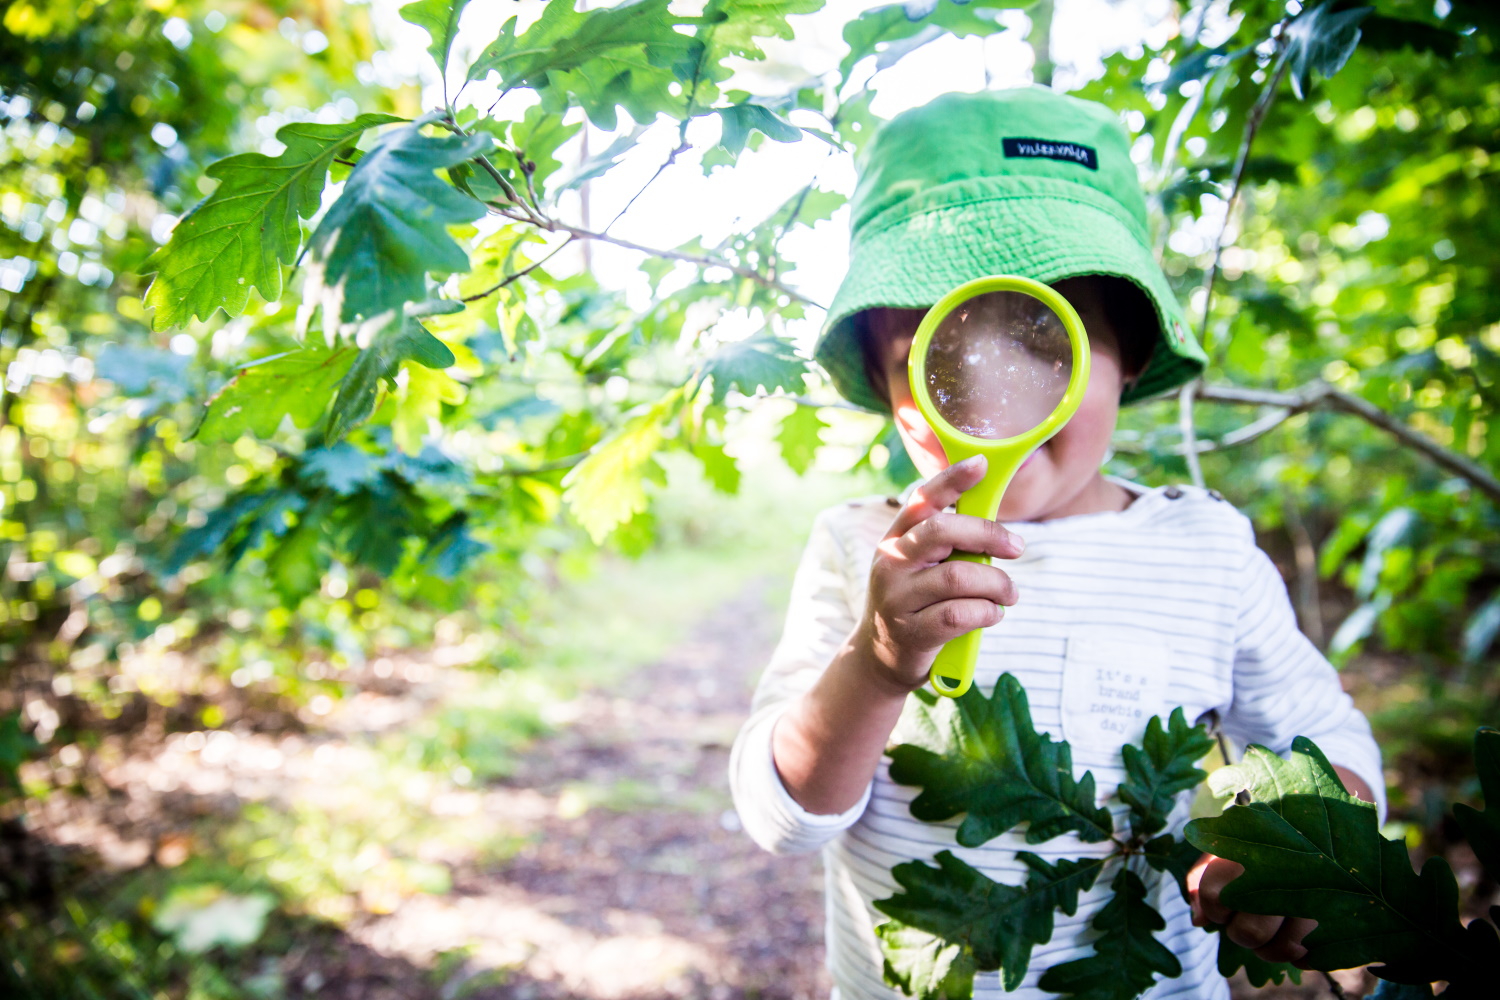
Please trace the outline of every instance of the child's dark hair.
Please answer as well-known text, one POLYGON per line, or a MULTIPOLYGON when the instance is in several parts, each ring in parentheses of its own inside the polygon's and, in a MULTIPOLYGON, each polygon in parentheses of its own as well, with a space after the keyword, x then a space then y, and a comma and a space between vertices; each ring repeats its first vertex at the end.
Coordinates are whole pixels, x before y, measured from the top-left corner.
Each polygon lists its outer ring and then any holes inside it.
MULTIPOLYGON (((1160 338, 1160 321, 1155 309, 1144 291, 1132 280, 1112 275, 1088 275, 1096 288, 1106 316, 1118 338, 1122 371, 1128 383, 1134 381, 1145 369, 1160 338)), ((866 377, 875 394, 885 400, 888 408, 890 399, 885 377, 871 351, 867 311, 853 316, 855 339, 860 346, 866 377)))

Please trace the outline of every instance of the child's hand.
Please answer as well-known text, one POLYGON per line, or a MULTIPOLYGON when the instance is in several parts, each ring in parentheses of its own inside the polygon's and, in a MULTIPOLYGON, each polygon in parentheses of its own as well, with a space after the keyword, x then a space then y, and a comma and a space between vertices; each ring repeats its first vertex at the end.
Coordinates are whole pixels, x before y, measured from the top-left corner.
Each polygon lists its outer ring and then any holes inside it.
POLYGON ((1001 558, 1016 558, 1025 548, 1021 539, 996 522, 978 517, 943 512, 966 490, 978 483, 986 471, 985 458, 979 456, 946 468, 914 492, 879 545, 872 566, 865 615, 857 634, 886 678, 911 691, 925 683, 937 652, 950 640, 971 631, 998 623, 1004 615, 1003 607, 1015 604, 1018 591, 1006 573, 997 567, 969 561, 943 561, 955 551, 985 554, 1001 558))
POLYGON ((1205 853, 1187 874, 1187 881, 1194 925, 1202 927, 1207 923, 1224 925, 1224 933, 1235 943, 1254 951, 1257 956, 1269 961, 1298 963, 1308 952, 1301 942, 1318 924, 1313 919, 1252 914, 1230 910, 1219 901, 1223 888, 1245 870, 1236 862, 1205 853))

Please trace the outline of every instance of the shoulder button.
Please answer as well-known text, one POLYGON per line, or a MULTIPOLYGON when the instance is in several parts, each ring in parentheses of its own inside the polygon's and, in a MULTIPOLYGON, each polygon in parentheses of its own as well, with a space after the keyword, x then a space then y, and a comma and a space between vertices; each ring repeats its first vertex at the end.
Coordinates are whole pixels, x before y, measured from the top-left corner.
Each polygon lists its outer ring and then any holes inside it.
POLYGON ((1167 499, 1174 500, 1181 498, 1184 495, 1182 489, 1176 486, 1170 486, 1164 491, 1164 495, 1167 499))
POLYGON ((901 508, 901 501, 896 497, 886 497, 885 502, 888 507, 895 508, 901 508))
POLYGON ((1217 501, 1224 501, 1223 495, 1215 489, 1209 489, 1207 492, 1211 498, 1217 501))

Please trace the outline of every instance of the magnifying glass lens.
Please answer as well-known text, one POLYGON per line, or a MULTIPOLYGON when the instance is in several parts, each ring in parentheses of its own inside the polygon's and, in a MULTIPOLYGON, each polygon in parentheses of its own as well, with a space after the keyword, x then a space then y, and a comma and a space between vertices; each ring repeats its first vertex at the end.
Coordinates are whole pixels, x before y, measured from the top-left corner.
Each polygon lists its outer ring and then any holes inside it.
POLYGON ((1073 353, 1066 327, 1060 317, 1043 301, 1019 291, 996 291, 982 294, 960 304, 945 316, 932 336, 924 362, 928 396, 937 411, 953 428, 976 437, 999 440, 1020 435, 1040 424, 1055 410, 1065 394, 1073 369, 1073 353))

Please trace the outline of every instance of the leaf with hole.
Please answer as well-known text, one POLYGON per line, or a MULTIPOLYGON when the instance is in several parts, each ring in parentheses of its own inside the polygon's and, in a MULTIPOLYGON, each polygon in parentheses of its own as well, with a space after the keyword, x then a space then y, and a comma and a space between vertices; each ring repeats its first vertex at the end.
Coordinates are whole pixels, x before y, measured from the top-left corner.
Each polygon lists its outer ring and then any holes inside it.
POLYGON ((1246 871, 1224 888, 1223 904, 1239 911, 1311 918, 1320 923, 1302 942, 1308 951, 1300 965, 1325 971, 1384 961, 1383 977, 1412 982, 1465 978, 1500 964, 1500 939, 1467 934, 1457 917, 1458 888, 1451 871, 1440 857, 1429 858, 1420 874, 1413 871, 1404 843, 1381 837, 1375 807, 1348 794, 1322 751, 1300 736, 1294 741, 1290 761, 1253 744, 1240 764, 1215 771, 1208 785, 1220 797, 1246 791, 1252 802, 1229 807, 1218 817, 1193 820, 1184 833, 1198 849, 1241 863, 1246 871))

